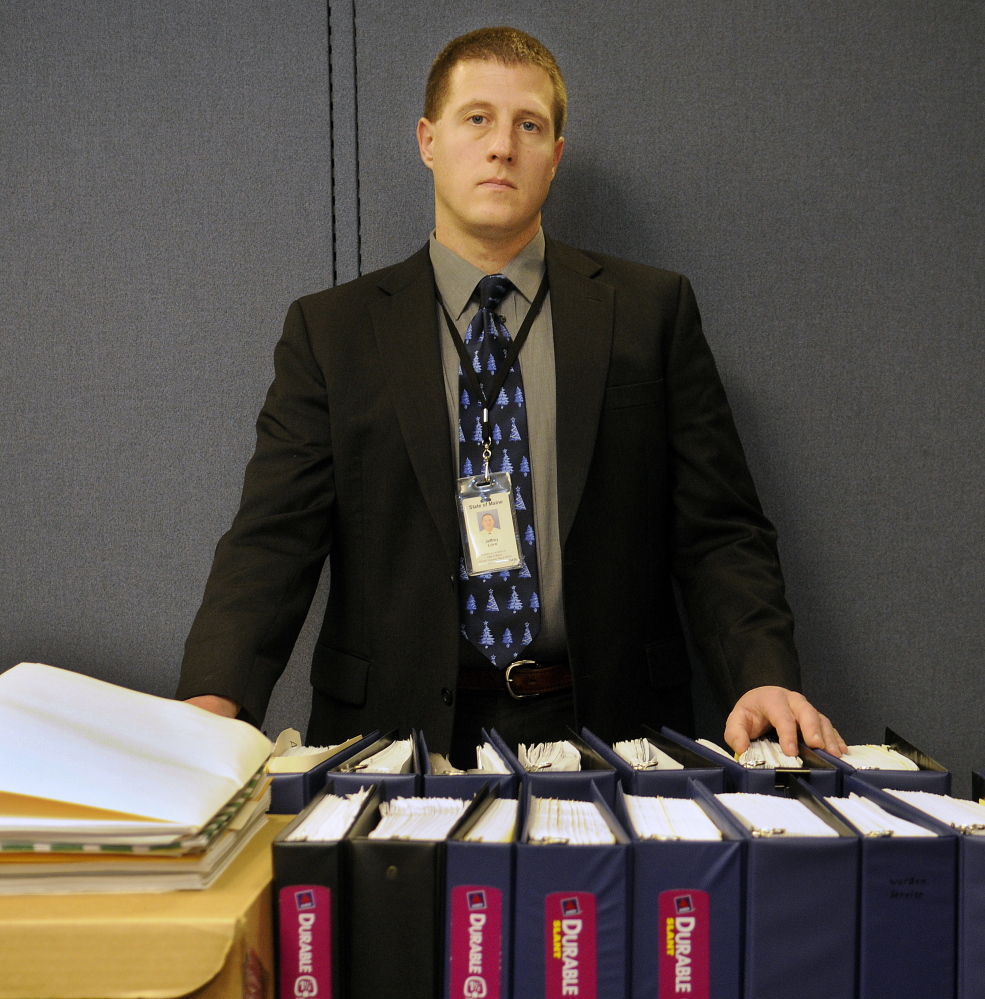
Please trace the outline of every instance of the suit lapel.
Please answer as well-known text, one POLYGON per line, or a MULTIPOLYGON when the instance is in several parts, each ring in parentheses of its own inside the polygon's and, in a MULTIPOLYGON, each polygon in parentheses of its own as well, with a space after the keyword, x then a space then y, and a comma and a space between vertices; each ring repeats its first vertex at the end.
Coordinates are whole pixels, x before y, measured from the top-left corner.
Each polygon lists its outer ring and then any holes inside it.
POLYGON ((370 307, 377 344, 404 441, 421 491, 453 567, 457 564, 460 545, 454 499, 454 474, 441 354, 437 332, 436 307, 433 275, 426 246, 409 259, 385 272, 378 283, 387 296, 370 307))
POLYGON ((593 454, 609 365, 613 328, 614 291, 611 287, 593 279, 601 269, 600 265, 578 251, 548 238, 546 256, 550 284, 556 375, 558 509, 561 546, 565 544, 581 500, 593 454))

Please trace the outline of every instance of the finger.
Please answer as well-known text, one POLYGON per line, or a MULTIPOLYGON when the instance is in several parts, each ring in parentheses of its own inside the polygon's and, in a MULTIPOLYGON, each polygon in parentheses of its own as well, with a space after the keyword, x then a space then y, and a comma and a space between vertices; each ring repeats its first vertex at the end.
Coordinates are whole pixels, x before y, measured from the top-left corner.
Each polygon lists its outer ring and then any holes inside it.
POLYGON ((835 756, 840 756, 848 750, 847 745, 838 732, 833 726, 827 717, 821 714, 822 732, 824 740, 824 749, 835 756))
POLYGON ((738 708, 729 714, 724 732, 724 739, 734 752, 741 755, 749 746, 750 742, 753 737, 750 713, 738 708))
POLYGON ((736 705, 728 717, 724 734, 725 742, 739 755, 749 748, 750 742, 763 734, 770 725, 768 718, 763 712, 749 708, 740 703, 736 705))
POLYGON ((798 727, 797 720, 792 711, 787 710, 770 719, 776 731, 781 750, 788 756, 796 756, 798 751, 798 727))
MULTIPOLYGON (((827 743, 825 736, 824 724, 827 720, 806 700, 799 707, 795 709, 796 719, 799 725, 805 744, 812 748, 819 748, 826 747, 827 743)), ((830 722, 827 726, 830 730, 830 722)))

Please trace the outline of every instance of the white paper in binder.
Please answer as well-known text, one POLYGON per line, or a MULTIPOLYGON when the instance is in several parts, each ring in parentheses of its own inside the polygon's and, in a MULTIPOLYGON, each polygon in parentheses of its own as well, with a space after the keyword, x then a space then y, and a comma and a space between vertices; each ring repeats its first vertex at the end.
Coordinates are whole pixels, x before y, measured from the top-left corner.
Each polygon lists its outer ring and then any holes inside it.
POLYGON ((499 843, 509 843, 515 840, 518 809, 518 801, 514 799, 494 799, 469 831, 463 838, 466 842, 499 843))
POLYGON ((684 766, 646 739, 638 739, 617 742, 613 744, 613 750, 636 770, 683 770, 684 766))
POLYGON ((371 839, 430 840, 443 840, 467 808, 470 802, 453 798, 405 798, 401 797, 380 804, 381 822, 368 834, 371 839))
POLYGON ((466 772, 457 768, 452 764, 447 756, 434 752, 428 752, 429 759, 432 775, 460 775, 466 772))
POLYGON ((345 764, 340 768, 340 772, 350 772, 361 771, 369 773, 398 774, 406 774, 411 772, 413 755, 412 739, 408 738, 404 740, 396 740, 382 750, 362 761, 354 764, 345 764))
POLYGON ((527 839, 530 844, 598 845, 616 843, 616 838, 594 803, 590 802, 531 797, 527 839))
POLYGON ((841 761, 859 770, 890 770, 919 771, 919 766, 912 760, 886 745, 853 745, 848 747, 848 752, 842 755, 841 761))
POLYGON ((800 801, 772 795, 748 793, 724 793, 716 795, 719 801, 733 812, 755 837, 785 836, 790 837, 837 837, 838 833, 800 801))
POLYGON ((642 839, 699 841, 722 840, 722 833, 693 799, 687 799, 626 795, 625 800, 628 814, 638 836, 642 839))
POLYGON ((985 834, 985 806, 980 803, 922 791, 910 791, 888 790, 893 795, 964 834, 981 836, 985 834))
POLYGON ((370 792, 369 788, 362 788, 358 791, 345 796, 327 795, 322 798, 301 823, 285 838, 289 841, 309 841, 332 842, 340 840, 345 836, 358 814, 363 803, 370 792))
POLYGON ((469 772, 486 773, 509 774, 511 771, 501 756, 489 742, 477 746, 477 766, 475 771, 469 772))
POLYGON ((825 797, 826 804, 851 822, 864 836, 873 837, 906 836, 911 837, 935 837, 935 833, 923 827, 893 815, 868 798, 852 793, 849 798, 825 797))
POLYGON ((699 738, 695 741, 700 745, 711 750, 720 755, 733 762, 735 762, 734 755, 728 752, 716 743, 704 738, 699 738))
POLYGON ((527 745, 521 743, 518 748, 518 761, 529 772, 551 771, 558 772, 575 772, 581 770, 581 755, 576 747, 568 741, 560 741, 527 745))
POLYGON ((760 739, 752 742, 745 752, 739 756, 738 762, 748 768, 803 769, 803 760, 798 756, 791 756, 784 753, 776 741, 765 739, 760 739))

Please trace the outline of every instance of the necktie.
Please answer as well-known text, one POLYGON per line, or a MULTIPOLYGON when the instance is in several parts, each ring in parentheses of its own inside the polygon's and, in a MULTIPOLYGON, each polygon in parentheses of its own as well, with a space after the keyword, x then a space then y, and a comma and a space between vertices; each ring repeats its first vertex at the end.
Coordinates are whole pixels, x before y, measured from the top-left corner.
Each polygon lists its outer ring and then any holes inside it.
MULTIPOLYGON (((496 400, 489 399, 492 442, 491 472, 510 472, 524 567, 470 578, 462 561, 460 572, 461 621, 463 634, 498 668, 505 669, 535 637, 541 624, 526 410, 519 359, 515 362, 496 400)), ((508 278, 499 274, 485 277, 478 284, 480 308, 471 321, 463 340, 484 393, 504 363, 512 340, 502 317, 494 311, 513 287, 508 278)), ((483 470, 482 404, 460 366, 459 459, 462 477, 480 474, 483 470)))

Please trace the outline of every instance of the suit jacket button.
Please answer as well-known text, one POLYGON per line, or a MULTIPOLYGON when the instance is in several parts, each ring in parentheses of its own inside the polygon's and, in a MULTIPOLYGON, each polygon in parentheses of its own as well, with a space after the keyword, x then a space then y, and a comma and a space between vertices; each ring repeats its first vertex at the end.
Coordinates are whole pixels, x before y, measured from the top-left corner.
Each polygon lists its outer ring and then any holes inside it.
POLYGON ((441 691, 441 697, 443 701, 447 706, 451 706, 453 703, 453 692, 447 688, 443 688, 441 691))

